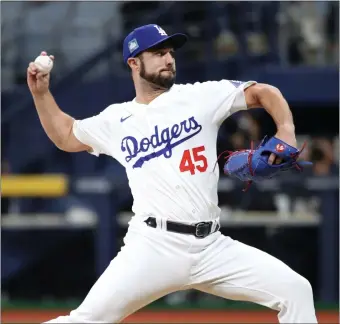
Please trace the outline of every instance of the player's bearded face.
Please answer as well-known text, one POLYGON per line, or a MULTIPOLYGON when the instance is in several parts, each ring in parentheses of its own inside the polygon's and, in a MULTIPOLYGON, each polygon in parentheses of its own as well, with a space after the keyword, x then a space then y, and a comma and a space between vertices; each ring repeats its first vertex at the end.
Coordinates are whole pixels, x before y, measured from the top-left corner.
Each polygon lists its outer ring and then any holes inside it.
POLYGON ((176 73, 175 62, 173 62, 173 64, 165 66, 159 69, 155 72, 151 72, 151 67, 150 70, 148 65, 147 67, 144 60, 141 56, 140 74, 139 72, 140 77, 158 87, 164 89, 170 89, 173 85, 175 83, 176 73))

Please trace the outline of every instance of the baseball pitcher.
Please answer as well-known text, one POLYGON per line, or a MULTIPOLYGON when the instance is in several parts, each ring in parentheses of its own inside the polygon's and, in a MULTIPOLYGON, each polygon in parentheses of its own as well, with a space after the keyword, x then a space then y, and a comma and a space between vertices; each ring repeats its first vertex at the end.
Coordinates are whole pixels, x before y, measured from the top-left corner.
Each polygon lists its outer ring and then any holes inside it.
POLYGON ((297 160, 301 150, 297 149, 294 125, 290 108, 279 90, 272 86, 251 81, 245 82, 227 80, 200 82, 192 84, 176 84, 176 51, 187 42, 187 36, 183 34, 168 35, 159 25, 151 24, 134 29, 125 39, 123 45, 123 59, 130 69, 136 95, 133 100, 118 104, 112 104, 95 116, 82 120, 75 120, 59 108, 49 89, 50 74, 40 70, 34 62, 30 63, 27 72, 27 81, 42 125, 47 135, 58 148, 67 152, 77 152, 86 151, 96 156, 104 154, 116 159, 125 167, 133 196, 133 213, 123 247, 94 285, 82 303, 68 315, 53 319, 47 323, 118 323, 129 315, 167 294, 184 289, 195 289, 228 299, 253 302, 277 310, 280 323, 317 323, 314 306, 312 289, 309 282, 281 261, 264 252, 223 235, 220 231, 217 191, 219 171, 215 164, 217 158, 216 145, 218 130, 223 121, 237 111, 262 107, 272 116, 277 128, 275 136, 263 141, 259 147, 231 153, 227 158, 224 168, 225 173, 246 182, 260 181, 284 172, 302 171, 303 164, 297 160))

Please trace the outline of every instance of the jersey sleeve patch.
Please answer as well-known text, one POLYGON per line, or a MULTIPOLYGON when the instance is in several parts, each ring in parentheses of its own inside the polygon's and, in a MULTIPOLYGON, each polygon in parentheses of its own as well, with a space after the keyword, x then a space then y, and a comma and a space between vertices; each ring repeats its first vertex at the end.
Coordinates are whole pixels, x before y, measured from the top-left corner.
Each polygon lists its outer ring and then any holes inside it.
POLYGON ((245 83, 246 82, 235 80, 230 80, 231 83, 237 88, 241 85, 245 83))

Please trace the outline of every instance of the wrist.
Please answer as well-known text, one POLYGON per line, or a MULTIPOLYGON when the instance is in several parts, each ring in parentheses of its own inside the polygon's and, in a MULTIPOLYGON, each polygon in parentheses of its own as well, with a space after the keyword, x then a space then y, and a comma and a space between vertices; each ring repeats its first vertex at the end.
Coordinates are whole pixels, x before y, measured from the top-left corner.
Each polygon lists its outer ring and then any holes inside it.
POLYGON ((32 96, 34 100, 42 100, 48 96, 49 92, 50 91, 43 91, 45 92, 40 92, 32 93, 32 96))
POLYGON ((283 126, 279 127, 278 126, 277 133, 274 135, 278 138, 282 140, 292 147, 296 147, 297 143, 295 132, 295 128, 294 125, 281 125, 283 126))
POLYGON ((277 127, 277 131, 281 133, 281 132, 286 133, 295 134, 295 128, 294 124, 281 124, 283 125, 278 125, 277 127))

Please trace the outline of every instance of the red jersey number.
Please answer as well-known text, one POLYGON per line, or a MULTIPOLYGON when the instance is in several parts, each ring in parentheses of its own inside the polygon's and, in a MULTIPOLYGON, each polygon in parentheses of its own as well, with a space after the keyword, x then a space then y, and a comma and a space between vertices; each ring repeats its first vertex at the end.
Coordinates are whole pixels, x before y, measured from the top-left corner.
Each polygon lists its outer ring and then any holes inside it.
POLYGON ((185 150, 182 157, 179 168, 181 172, 185 172, 189 171, 193 175, 195 174, 195 170, 197 170, 200 172, 204 172, 207 170, 208 164, 207 158, 204 155, 205 148, 204 146, 200 146, 200 147, 193 148, 192 150, 185 150))

